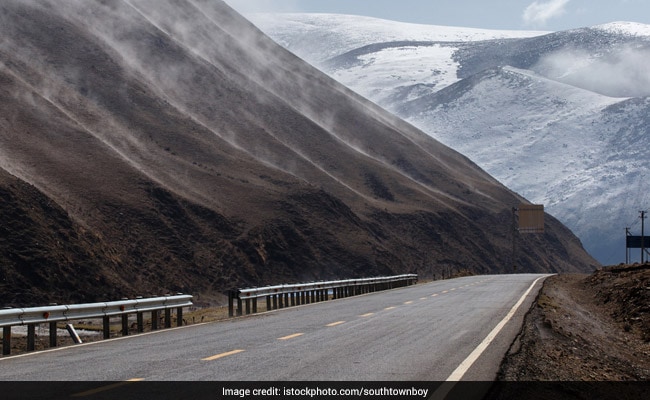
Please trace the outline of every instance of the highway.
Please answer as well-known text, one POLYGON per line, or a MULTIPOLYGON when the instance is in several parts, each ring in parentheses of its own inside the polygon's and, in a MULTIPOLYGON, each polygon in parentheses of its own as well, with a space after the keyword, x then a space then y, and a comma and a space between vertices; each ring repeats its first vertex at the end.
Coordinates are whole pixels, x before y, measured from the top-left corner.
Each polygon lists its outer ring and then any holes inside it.
POLYGON ((434 282, 360 296, 284 309, 262 314, 138 335, 17 356, 0 358, 1 380, 8 381, 226 381, 398 381, 493 380, 502 357, 521 326, 522 319, 541 285, 544 275, 519 274, 466 277, 434 282), (520 300, 524 299, 514 316, 477 356, 475 351, 520 300), (474 351, 473 360, 467 360, 474 351), (465 366, 457 371, 465 360, 465 366))

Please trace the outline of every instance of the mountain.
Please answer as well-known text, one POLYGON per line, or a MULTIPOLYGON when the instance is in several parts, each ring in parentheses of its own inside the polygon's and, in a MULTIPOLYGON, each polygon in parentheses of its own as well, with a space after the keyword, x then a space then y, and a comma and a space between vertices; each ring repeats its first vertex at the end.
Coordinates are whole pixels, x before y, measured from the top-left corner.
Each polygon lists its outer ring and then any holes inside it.
POLYGON ((498 180, 535 203, 545 204, 548 210, 577 234, 589 252, 605 265, 624 261, 626 225, 633 234, 640 234, 638 212, 648 207, 650 185, 647 180, 650 162, 644 150, 650 143, 647 121, 650 117, 650 77, 645 66, 650 58, 650 26, 626 22, 618 22, 592 27, 559 32, 494 31, 408 24, 355 16, 307 14, 254 14, 247 17, 276 41, 359 93, 408 121, 443 143, 466 155, 498 180))
POLYGON ((410 272, 440 277, 443 271, 494 273, 512 271, 513 262, 523 271, 587 271, 598 265, 584 250, 576 236, 549 214, 544 235, 515 235, 518 250, 512 260, 512 207, 526 200, 498 182, 470 160, 355 93, 277 45, 221 1, 196 0, 176 1, 14 1, 0 2, 0 217, 0 302, 6 305, 95 301, 178 292, 195 294, 197 302, 217 302, 232 287, 327 279, 338 279, 410 272))

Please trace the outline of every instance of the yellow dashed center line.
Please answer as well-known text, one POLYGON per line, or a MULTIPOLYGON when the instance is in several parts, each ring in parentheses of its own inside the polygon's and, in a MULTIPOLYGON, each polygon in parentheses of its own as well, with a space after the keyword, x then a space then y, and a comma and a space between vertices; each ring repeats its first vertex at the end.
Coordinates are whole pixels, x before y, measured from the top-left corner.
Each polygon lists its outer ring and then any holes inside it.
POLYGON ((395 309, 397 307, 393 306, 389 306, 391 307, 386 307, 384 310, 388 311, 389 310, 395 309))
POLYGON ((445 294, 449 292, 449 291, 446 290, 441 293, 445 294))
POLYGON ((361 317, 369 317, 375 314, 371 312, 372 313, 368 313, 361 315, 359 316, 361 317))
POLYGON ((333 327, 344 323, 347 321, 336 321, 338 322, 334 322, 326 325, 328 327, 333 327))
POLYGON ((296 333, 294 334, 278 338, 278 340, 287 340, 291 339, 304 335, 304 333, 296 333))
POLYGON ((426 300, 426 297, 421 297, 420 300, 426 300))
POLYGON ((104 386, 94 389, 74 394, 70 397, 84 397, 111 390, 124 386, 131 383, 136 382, 143 381, 145 378, 134 378, 123 382, 120 382, 104 386))
POLYGON ((243 352, 246 350, 238 349, 236 350, 235 350, 219 354, 201 359, 203 361, 211 361, 225 357, 243 352))
POLYGON ((407 305, 409 304, 412 304, 414 302, 412 301, 407 301, 403 303, 407 305))
POLYGON ((435 297, 439 295, 436 293, 434 294, 432 294, 431 297, 435 297))

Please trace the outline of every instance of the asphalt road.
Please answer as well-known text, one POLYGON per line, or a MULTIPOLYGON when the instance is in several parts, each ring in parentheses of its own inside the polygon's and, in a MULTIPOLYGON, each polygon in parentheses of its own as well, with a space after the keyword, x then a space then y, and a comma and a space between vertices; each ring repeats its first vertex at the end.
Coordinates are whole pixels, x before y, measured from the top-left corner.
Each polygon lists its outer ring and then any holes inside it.
MULTIPOLYGON (((302 306, 220 322, 185 327, 18 356, 0 358, 1 381, 122 381, 133 380, 158 381, 385 381, 445 381, 505 317, 540 275, 519 274, 469 277, 435 282, 344 299, 302 306)), ((518 331, 524 314, 529 307, 541 284, 541 279, 529 293, 512 319, 461 376, 462 380, 493 380, 502 357, 518 331)))

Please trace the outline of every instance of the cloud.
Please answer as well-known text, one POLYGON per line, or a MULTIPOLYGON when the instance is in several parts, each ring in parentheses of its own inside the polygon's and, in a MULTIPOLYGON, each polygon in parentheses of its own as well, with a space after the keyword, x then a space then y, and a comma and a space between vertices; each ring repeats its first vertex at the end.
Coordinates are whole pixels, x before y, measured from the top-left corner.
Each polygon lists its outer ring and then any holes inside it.
POLYGON ((548 1, 535 1, 524 10, 523 16, 523 20, 526 25, 540 26, 544 26, 547 22, 550 19, 558 17, 562 15, 566 12, 566 5, 572 0, 550 0, 548 1))
POLYGON ((555 80, 612 97, 641 97, 650 96, 650 75, 646 66, 650 64, 650 48, 641 48, 625 45, 599 56, 594 56, 584 50, 576 49, 566 49, 552 53, 542 58, 533 68, 538 73, 555 80))

